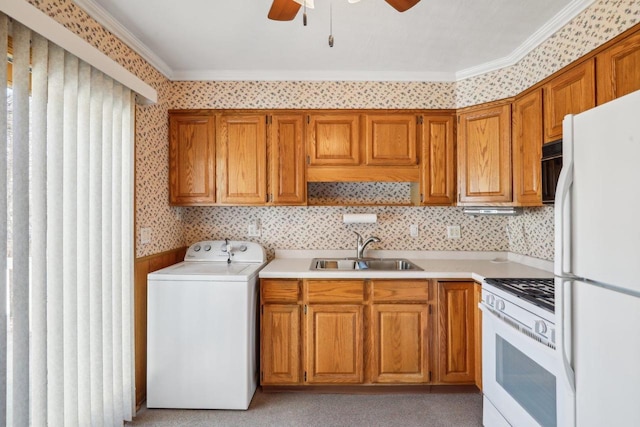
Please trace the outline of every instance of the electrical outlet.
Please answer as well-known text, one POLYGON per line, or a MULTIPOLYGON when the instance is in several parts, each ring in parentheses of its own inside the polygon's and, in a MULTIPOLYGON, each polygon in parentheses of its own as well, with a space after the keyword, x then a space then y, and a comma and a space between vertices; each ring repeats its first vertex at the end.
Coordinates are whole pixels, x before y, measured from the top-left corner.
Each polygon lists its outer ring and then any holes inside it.
POLYGON ((419 236, 419 226, 416 224, 411 224, 410 227, 410 236, 415 238, 419 236))
POLYGON ((461 238, 461 233, 459 224, 455 226, 447 226, 447 238, 450 239, 457 239, 461 238))
POLYGON ((140 231, 141 233, 140 240, 141 238, 141 244, 147 244, 151 243, 151 228, 147 227, 142 227, 140 231))
POLYGON ((247 234, 250 237, 258 237, 261 235, 260 224, 258 220, 254 221, 248 225, 248 229, 247 234))

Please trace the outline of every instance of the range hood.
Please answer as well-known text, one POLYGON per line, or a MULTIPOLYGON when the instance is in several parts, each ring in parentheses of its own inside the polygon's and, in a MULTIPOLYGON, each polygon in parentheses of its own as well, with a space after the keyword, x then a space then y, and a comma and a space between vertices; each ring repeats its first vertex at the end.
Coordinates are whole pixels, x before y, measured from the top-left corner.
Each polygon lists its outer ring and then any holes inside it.
POLYGON ((517 207, 499 206, 495 207, 489 206, 480 206, 478 207, 463 207, 463 213, 469 215, 475 216, 480 215, 494 215, 513 216, 520 215, 524 212, 522 207, 517 207))

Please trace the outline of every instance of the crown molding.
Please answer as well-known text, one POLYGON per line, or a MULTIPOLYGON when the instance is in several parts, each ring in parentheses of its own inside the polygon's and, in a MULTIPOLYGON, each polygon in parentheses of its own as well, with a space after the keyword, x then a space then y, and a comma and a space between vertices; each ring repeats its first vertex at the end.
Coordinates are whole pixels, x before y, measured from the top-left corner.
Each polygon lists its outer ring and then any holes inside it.
POLYGON ((172 68, 126 28, 101 6, 92 0, 71 0, 104 27, 146 60, 151 65, 168 78, 172 80, 173 72, 172 68))
POLYGON ((416 72, 376 71, 354 71, 276 70, 178 70, 173 72, 173 81, 390 81, 413 82, 455 82, 455 73, 416 72))
POLYGON ((477 76, 515 65, 537 47, 549 38, 592 4, 596 0, 573 0, 549 21, 541 27, 509 55, 505 57, 459 71, 455 73, 456 79, 458 81, 477 76))

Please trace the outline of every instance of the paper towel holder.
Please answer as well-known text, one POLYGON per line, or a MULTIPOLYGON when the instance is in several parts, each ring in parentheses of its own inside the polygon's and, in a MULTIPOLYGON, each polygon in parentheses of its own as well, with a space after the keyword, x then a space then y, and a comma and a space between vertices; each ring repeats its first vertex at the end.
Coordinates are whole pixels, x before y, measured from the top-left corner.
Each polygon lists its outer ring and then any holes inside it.
POLYGON ((343 214, 343 223, 348 224, 377 223, 377 214, 373 213, 374 214, 367 214, 363 213, 357 214, 352 214, 346 213, 348 214, 343 214))

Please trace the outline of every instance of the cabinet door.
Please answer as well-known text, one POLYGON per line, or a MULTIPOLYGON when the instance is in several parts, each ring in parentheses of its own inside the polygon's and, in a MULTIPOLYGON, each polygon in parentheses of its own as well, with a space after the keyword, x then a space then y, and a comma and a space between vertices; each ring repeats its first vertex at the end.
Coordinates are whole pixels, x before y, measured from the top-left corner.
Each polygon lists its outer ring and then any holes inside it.
POLYGON ((217 143, 218 201, 223 204, 266 204, 266 115, 262 114, 248 115, 239 114, 237 115, 221 115, 217 143))
POLYGON ((300 344, 300 305, 283 305, 267 304, 263 306, 261 325, 261 385, 294 384, 300 383, 300 356, 301 351, 300 344))
POLYGON ((475 323, 474 314, 474 282, 439 282, 439 309, 439 337, 439 381, 447 383, 475 383, 475 350, 474 346, 475 334, 474 327, 475 323))
POLYGON ((562 138, 562 124, 564 117, 568 114, 577 114, 595 106, 595 87, 594 60, 591 59, 564 72, 543 86, 544 98, 544 117, 545 137, 544 142, 551 142, 562 138))
POLYGON ((478 109, 463 113, 459 116, 458 137, 458 144, 459 156, 458 160, 459 180, 459 202, 463 204, 503 202, 512 202, 511 165, 511 125, 510 104, 505 104, 478 109))
POLYGON ((310 383, 363 383, 363 305, 308 305, 306 316, 305 339, 306 350, 305 355, 306 361, 305 365, 306 381, 310 383))
POLYGON ((188 115, 176 114, 169 117, 170 138, 169 177, 170 203, 176 205, 194 205, 215 204, 215 115, 188 115))
POLYGON ((423 304, 393 304, 381 305, 373 304, 372 309, 372 326, 371 330, 373 347, 372 381, 378 383, 424 383, 429 381, 428 354, 428 306, 423 304))
POLYGON ((310 165, 358 165, 360 161, 359 130, 359 116, 355 114, 312 114, 308 116, 307 133, 307 149, 310 165))
POLYGON ((617 43, 613 46, 596 56, 597 96, 598 105, 602 104, 640 89, 640 32, 637 32, 617 43))
POLYGON ((270 138, 271 196, 271 203, 278 205, 297 205, 306 203, 306 191, 305 168, 303 137, 303 114, 296 114, 280 115, 276 114, 272 116, 269 134, 270 138))
POLYGON ((513 183, 514 201, 516 205, 527 206, 542 206, 541 175, 541 162, 543 138, 542 107, 542 94, 540 90, 536 90, 516 100, 513 105, 513 183))
POLYGON ((455 137, 455 120, 453 116, 431 116, 427 115, 423 117, 422 132, 421 198, 422 205, 451 205, 455 203, 455 159, 454 155, 455 137))
POLYGON ((417 153, 416 116, 412 114, 367 114, 365 119, 366 123, 366 159, 365 161, 367 165, 384 165, 388 166, 407 165, 417 165, 417 153))

